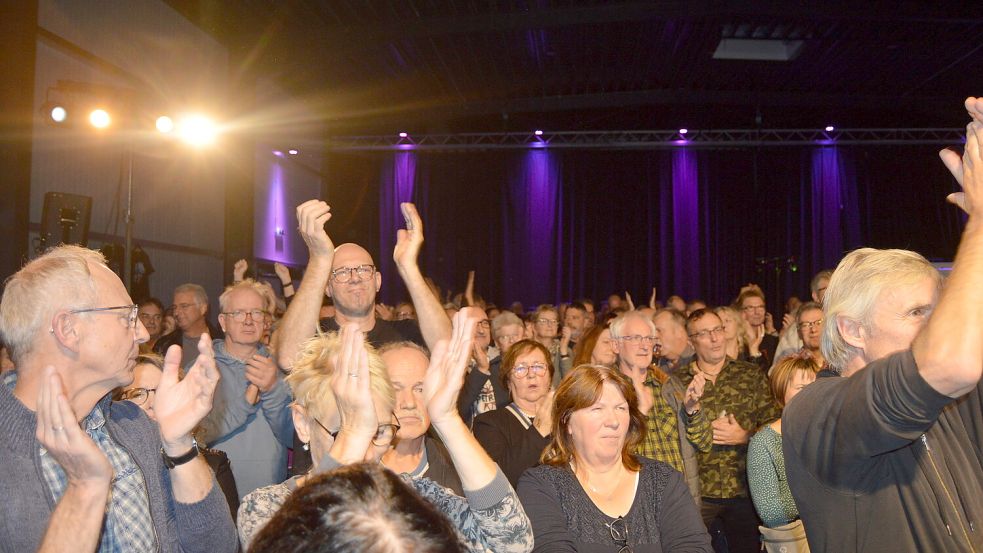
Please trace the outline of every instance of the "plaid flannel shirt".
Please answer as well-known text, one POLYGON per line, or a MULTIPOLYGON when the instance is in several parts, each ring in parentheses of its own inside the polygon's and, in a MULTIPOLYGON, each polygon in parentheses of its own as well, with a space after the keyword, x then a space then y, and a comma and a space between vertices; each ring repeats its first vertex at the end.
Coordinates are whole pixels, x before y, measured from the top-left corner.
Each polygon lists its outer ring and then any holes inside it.
MULTIPOLYGON (((652 411, 646 415, 646 435, 637 448, 636 453, 642 456, 667 463, 680 472, 684 474, 684 460, 682 455, 678 424, 678 414, 663 396, 662 382, 655 377, 654 370, 650 368, 644 385, 649 388, 653 398, 652 411)), ((712 443, 712 430, 704 413, 700 412, 687 419, 687 439, 700 451, 709 450, 712 443)))

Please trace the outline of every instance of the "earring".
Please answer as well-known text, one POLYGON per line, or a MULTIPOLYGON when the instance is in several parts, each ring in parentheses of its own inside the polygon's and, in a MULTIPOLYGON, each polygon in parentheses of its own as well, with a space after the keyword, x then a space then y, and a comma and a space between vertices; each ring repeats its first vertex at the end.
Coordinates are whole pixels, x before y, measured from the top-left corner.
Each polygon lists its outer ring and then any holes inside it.
POLYGON ((310 448, 309 443, 303 443, 302 448, 305 451, 309 451, 310 448))

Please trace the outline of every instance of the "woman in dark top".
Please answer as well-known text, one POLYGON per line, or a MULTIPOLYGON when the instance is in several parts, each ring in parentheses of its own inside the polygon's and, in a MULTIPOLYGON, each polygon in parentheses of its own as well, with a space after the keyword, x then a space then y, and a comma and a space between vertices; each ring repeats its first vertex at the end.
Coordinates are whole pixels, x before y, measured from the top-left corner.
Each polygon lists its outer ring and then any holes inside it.
POLYGON ((644 419, 638 409, 634 386, 619 370, 601 366, 583 365, 576 368, 561 382, 554 398, 552 439, 542 457, 542 465, 527 470, 519 480, 518 494, 533 525, 536 552, 609 552, 614 553, 711 552, 710 540, 698 511, 681 474, 664 463, 634 456, 630 453, 639 442, 645 429, 644 419))
POLYGON ((503 408, 481 414, 474 419, 473 432, 477 440, 499 466, 513 486, 517 485, 519 477, 527 469, 537 464, 544 449, 549 442, 551 398, 550 387, 554 371, 552 357, 546 347, 534 340, 523 340, 516 343, 507 350, 502 358, 501 377, 503 385, 509 390, 511 402, 503 408))

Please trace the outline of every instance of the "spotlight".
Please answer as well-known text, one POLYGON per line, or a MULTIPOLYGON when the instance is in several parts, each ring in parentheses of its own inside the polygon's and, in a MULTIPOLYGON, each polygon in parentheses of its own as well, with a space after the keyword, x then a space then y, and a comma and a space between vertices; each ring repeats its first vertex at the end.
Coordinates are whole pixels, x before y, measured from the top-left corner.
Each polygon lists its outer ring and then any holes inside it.
POLYGON ((51 109, 49 114, 52 121, 57 123, 61 123, 65 121, 67 117, 67 112, 65 108, 61 106, 56 105, 51 109))
POLYGON ((283 152, 279 150, 274 150, 272 151, 273 155, 274 155, 278 157, 283 157, 283 152))
POLYGON ((185 118, 179 122, 178 127, 180 137, 186 142, 197 147, 203 147, 211 144, 216 140, 217 130, 212 120, 202 115, 193 115, 185 118))
POLYGON ((174 128, 174 122, 170 117, 166 116, 160 116, 156 121, 156 127, 159 132, 164 133, 170 133, 174 128))
POLYGON ((688 133, 688 129, 686 128, 683 128, 679 129, 679 134, 681 135, 685 135, 688 133))
POLYGON ((829 125, 825 127, 825 131, 827 132, 831 132, 835 130, 835 127, 831 125, 829 125))
POLYGON ((94 109, 89 116, 89 122, 95 127, 100 129, 108 127, 111 123, 111 116, 103 109, 94 109))
POLYGON ((534 133, 534 135, 538 136, 542 136, 543 135, 543 131, 541 130, 535 130, 534 133))
POLYGON ((289 151, 288 149, 288 154, 293 155, 298 155, 299 153, 300 152, 296 149, 290 149, 289 151))
POLYGON ((399 132, 398 135, 401 138, 406 138, 408 137, 408 133, 404 132, 399 132))

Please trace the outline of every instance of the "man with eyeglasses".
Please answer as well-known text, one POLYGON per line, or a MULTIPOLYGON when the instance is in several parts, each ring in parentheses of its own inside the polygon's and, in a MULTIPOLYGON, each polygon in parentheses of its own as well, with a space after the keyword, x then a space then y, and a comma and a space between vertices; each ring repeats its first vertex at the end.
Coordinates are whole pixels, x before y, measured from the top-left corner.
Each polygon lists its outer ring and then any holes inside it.
POLYGON ((472 365, 465 378, 465 382, 458 399, 458 408, 463 420, 470 426, 477 415, 504 407, 509 404, 509 392, 500 379, 502 359, 512 345, 523 339, 523 321, 511 311, 503 311, 490 322, 491 334, 500 354, 490 359, 486 355, 482 357, 478 349, 472 357, 472 365))
MULTIPOLYGON (((807 302, 799 307, 793 324, 797 330, 802 346, 798 353, 811 356, 819 368, 825 368, 826 362, 821 350, 821 339, 824 321, 822 306, 814 302, 807 302)), ((795 354, 790 352, 786 356, 795 354)))
POLYGON ((216 365, 222 377, 216 391, 213 409, 202 423, 203 436, 208 445, 226 452, 230 460, 240 498, 258 488, 281 482, 287 478, 287 449, 293 446, 293 426, 290 408, 292 396, 275 361, 262 342, 268 311, 263 286, 251 278, 227 287, 219 299, 220 310, 219 323, 226 334, 225 338, 214 341, 216 365))
MULTIPOLYGON (((779 339, 776 335, 769 331, 768 316, 764 294, 755 284, 742 289, 735 303, 735 308, 740 312, 748 327, 749 336, 747 338, 750 343, 761 337, 761 342, 759 346, 759 356, 764 356, 764 361, 759 364, 763 367, 769 367, 774 361, 779 339)), ((753 362, 758 363, 757 358, 752 358, 753 362)))
POLYGON ((645 417, 647 431, 637 450, 639 455, 667 463, 683 474, 691 494, 698 506, 701 498, 697 452, 708 452, 712 445, 712 435, 709 420, 701 408, 700 399, 703 392, 703 379, 698 377, 685 387, 676 376, 670 376, 653 365, 652 356, 656 325, 648 317, 637 311, 630 311, 621 315, 611 323, 612 346, 616 354, 619 369, 632 380, 638 397, 639 409, 645 417))
POLYGON ((698 454, 703 518, 713 538, 717 525, 714 520, 719 519, 731 553, 759 551, 758 518, 749 495, 746 477, 747 444, 753 432, 761 426, 778 418, 781 412, 772 395, 765 375, 757 366, 730 358, 726 354, 726 343, 722 319, 710 309, 700 309, 688 316, 686 328, 697 358, 679 375, 685 386, 703 379, 703 394, 699 400, 705 415, 711 422, 713 444, 711 450, 698 454))
MULTIPOLYGON (((398 230, 393 256, 398 271, 408 291, 417 313, 417 320, 386 321, 376 316, 375 299, 382 281, 369 252, 357 244, 348 243, 335 247, 324 226, 332 216, 330 205, 320 200, 310 200, 297 207, 298 229, 309 249, 309 261, 301 283, 273 338, 277 359, 281 368, 289 373, 301 344, 313 336, 318 326, 324 331, 337 331, 341 325, 349 323, 357 324, 369 343, 377 347, 390 343, 408 340, 432 349, 439 340, 451 338, 450 320, 427 284, 418 266, 417 259, 424 240, 422 221, 412 203, 401 204, 407 228, 398 230), (333 299, 335 313, 332 318, 317 320, 324 293, 333 299)), ((309 455, 299 454, 296 447, 292 473, 306 470, 309 465, 309 455)))
POLYGON ((141 353, 147 353, 152 352, 157 340, 162 336, 163 324, 164 307, 161 301, 156 298, 149 298, 139 302, 138 317, 147 330, 149 337, 148 341, 140 346, 141 353))
POLYGON ((171 345, 182 345, 182 355, 181 366, 186 369, 193 364, 198 354, 195 345, 202 334, 207 334, 213 338, 222 338, 223 334, 221 330, 212 326, 207 319, 208 307, 208 295, 202 286, 191 283, 186 283, 175 288, 173 299, 174 315, 177 327, 173 332, 160 338, 155 345, 154 352, 163 355, 171 345))
MULTIPOLYGON (((793 320, 782 329, 774 360, 771 366, 775 366, 779 360, 788 355, 802 350, 804 346, 802 333, 798 324, 793 320)), ((816 303, 821 311, 824 295, 832 274, 832 270, 823 270, 816 274, 810 282, 811 303, 816 303)), ((794 315, 799 315, 802 305, 794 315)), ((820 356, 817 361, 821 360, 820 356)))
POLYGON ((166 358, 164 372, 156 392, 156 424, 133 402, 112 402, 111 391, 132 381, 139 346, 149 337, 122 282, 106 265, 102 254, 75 246, 60 246, 27 264, 7 281, 0 305, 0 337, 10 348, 17 370, 0 384, 0 467, 0 485, 5 503, 4 524, 0 526, 0 548, 6 551, 143 551, 220 553, 237 551, 237 540, 228 505, 191 432, 211 408, 217 375, 210 341, 205 335, 196 345, 200 354, 184 379, 178 380, 180 352, 172 347, 166 358))

